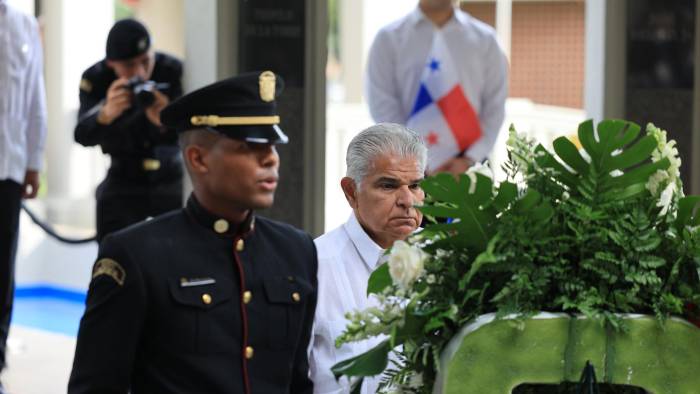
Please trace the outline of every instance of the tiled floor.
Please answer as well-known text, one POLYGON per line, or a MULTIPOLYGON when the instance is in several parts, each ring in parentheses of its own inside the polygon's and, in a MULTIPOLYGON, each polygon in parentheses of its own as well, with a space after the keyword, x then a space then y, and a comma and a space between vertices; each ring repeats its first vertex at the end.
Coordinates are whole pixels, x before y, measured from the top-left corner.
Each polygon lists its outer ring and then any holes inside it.
POLYGON ((7 367, 2 375, 2 381, 10 394, 53 394, 66 393, 67 384, 72 364, 76 337, 18 325, 12 325, 8 340, 7 367))
POLYGON ((37 282, 50 286, 65 287, 71 275, 75 275, 80 283, 88 283, 93 259, 97 252, 95 243, 76 246, 62 244, 50 239, 36 226, 28 222, 27 216, 22 214, 20 245, 17 262, 17 281, 18 291, 14 303, 12 323, 8 339, 7 366, 0 377, 9 394, 53 394, 66 393, 69 376, 71 369, 79 321, 84 309, 84 301, 52 297, 43 292, 23 291, 28 284, 30 288, 37 282), (61 280, 57 283, 52 283, 49 279, 61 280))

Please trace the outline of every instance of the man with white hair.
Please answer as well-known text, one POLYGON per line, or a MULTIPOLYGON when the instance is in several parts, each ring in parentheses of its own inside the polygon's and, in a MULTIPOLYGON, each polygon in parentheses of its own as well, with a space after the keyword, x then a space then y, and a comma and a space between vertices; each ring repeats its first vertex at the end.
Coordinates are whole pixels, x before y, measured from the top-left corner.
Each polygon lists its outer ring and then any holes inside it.
MULTIPOLYGON (((380 123, 361 132, 350 143, 346 155, 347 172, 340 185, 353 211, 346 223, 314 240, 318 251, 318 301, 314 322, 314 332, 310 347, 310 370, 315 393, 350 393, 350 383, 345 379, 336 381, 330 369, 334 364, 364 352, 377 344, 378 340, 371 340, 335 347, 335 340, 343 331, 347 323, 344 316, 347 312, 364 309, 372 305, 374 300, 366 295, 368 278, 380 262, 385 250, 391 247, 395 241, 404 239, 417 229, 423 216, 414 206, 424 200, 424 193, 419 185, 424 176, 427 154, 427 150, 422 140, 416 133, 401 125, 389 123, 380 123)), ((378 378, 365 379, 361 393, 375 393, 379 382, 378 378)))

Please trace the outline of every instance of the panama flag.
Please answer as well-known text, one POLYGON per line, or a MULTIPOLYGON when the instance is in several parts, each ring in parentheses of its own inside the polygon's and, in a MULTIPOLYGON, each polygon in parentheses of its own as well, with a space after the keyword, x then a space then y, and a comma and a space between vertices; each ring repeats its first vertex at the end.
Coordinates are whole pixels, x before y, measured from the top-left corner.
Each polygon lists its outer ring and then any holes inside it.
POLYGON ((432 45, 423 73, 415 102, 407 123, 408 127, 421 134, 428 147, 428 170, 434 170, 466 149, 480 138, 482 134, 478 116, 467 98, 459 81, 457 72, 442 34, 438 29, 435 33, 432 45))

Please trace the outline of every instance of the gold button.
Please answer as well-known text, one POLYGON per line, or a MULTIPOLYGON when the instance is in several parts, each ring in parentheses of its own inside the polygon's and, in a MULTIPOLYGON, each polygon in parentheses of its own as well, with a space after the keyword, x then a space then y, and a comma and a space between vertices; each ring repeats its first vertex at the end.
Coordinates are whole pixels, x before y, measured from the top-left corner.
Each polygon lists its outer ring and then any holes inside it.
POLYGON ((294 292, 292 295, 292 299, 296 302, 299 302, 301 298, 299 293, 298 292, 294 292))
POLYGON ((250 291, 245 291, 243 294, 243 301, 246 305, 247 304, 252 300, 252 292, 250 291))
POLYGON ((229 223, 224 219, 220 219, 214 222, 214 229, 217 233, 221 234, 226 232, 229 228, 229 223))
POLYGON ((161 166, 161 162, 159 160, 155 159, 144 159, 142 163, 144 171, 155 171, 159 170, 161 166))
POLYGON ((205 293, 201 296, 203 303, 208 305, 209 304, 212 302, 212 298, 209 294, 205 293))
POLYGON ((252 359, 254 355, 254 350, 251 346, 247 346, 245 349, 245 358, 248 359, 252 359))
POLYGON ((242 252, 243 251, 245 246, 244 243, 243 239, 239 239, 236 243, 236 249, 238 252, 242 252))

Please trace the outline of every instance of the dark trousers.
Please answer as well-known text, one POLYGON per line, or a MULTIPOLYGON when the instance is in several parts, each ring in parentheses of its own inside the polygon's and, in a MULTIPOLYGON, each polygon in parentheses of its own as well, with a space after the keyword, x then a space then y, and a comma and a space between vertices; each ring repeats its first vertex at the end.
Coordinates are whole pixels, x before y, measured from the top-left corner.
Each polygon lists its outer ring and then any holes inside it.
POLYGON ((5 362, 6 342, 9 330, 13 302, 14 288, 14 276, 15 258, 18 240, 19 224, 19 216, 21 204, 21 185, 11 180, 0 180, 0 187, 0 369, 4 368, 5 362))
POLYGON ((183 186, 181 176, 152 183, 148 182, 144 183, 108 175, 98 188, 96 194, 96 217, 97 241, 100 242, 107 235, 144 220, 149 217, 154 217, 172 210, 181 208, 183 203, 183 186))

